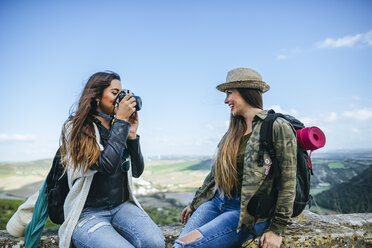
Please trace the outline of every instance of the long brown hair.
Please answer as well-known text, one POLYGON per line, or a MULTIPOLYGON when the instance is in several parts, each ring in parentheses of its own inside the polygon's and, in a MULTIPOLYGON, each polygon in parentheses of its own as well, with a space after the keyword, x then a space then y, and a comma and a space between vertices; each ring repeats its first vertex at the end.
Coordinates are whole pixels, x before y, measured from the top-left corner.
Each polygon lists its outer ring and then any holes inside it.
POLYGON ((60 151, 63 165, 67 168, 67 166, 72 166, 74 171, 77 169, 81 169, 85 171, 96 162, 100 154, 100 149, 96 140, 92 112, 97 108, 97 98, 101 98, 104 90, 111 84, 111 81, 115 79, 120 80, 120 76, 113 72, 108 71, 106 72, 98 72, 92 75, 87 82, 81 94, 76 111, 71 113, 62 130, 61 139, 61 147, 60 151), (68 134, 66 138, 66 132, 68 129, 68 134))
MULTIPOLYGON (((227 131, 223 137, 220 143, 218 148, 218 152, 216 160, 215 172, 216 178, 216 184, 217 188, 221 188, 222 195, 226 194, 231 197, 231 193, 233 189, 237 190, 240 184, 238 180, 237 167, 237 155, 239 147, 239 143, 241 138, 244 134, 247 128, 245 120, 242 116, 233 116, 231 113, 229 127, 227 131)), ((236 88, 244 100, 251 106, 256 108, 263 109, 262 98, 262 92, 256 89, 236 88)))

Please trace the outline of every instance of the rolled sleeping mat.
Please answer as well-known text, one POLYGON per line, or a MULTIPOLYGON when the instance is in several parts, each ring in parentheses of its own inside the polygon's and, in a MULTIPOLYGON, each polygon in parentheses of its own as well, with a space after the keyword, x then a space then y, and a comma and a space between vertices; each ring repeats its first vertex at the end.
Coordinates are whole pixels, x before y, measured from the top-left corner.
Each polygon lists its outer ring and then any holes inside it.
POLYGON ((298 130, 296 130, 297 136, 297 141, 300 145, 303 150, 308 150, 313 151, 320 148, 324 146, 326 142, 326 138, 322 130, 317 127, 313 126, 314 127, 308 127, 298 130))

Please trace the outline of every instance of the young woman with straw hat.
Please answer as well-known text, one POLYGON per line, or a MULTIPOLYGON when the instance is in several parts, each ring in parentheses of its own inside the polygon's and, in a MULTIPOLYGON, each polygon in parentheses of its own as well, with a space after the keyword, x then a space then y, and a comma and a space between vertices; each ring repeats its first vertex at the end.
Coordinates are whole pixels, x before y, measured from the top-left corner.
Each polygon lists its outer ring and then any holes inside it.
POLYGON ((261 124, 269 112, 262 108, 262 94, 271 88, 263 81, 260 74, 250 68, 238 68, 229 72, 225 83, 218 85, 217 89, 226 93, 225 103, 229 106, 231 113, 230 124, 218 147, 218 152, 210 173, 206 178, 203 184, 197 191, 191 205, 184 209, 181 216, 182 223, 186 224, 179 237, 173 247, 235 247, 240 246, 256 236, 260 236, 261 247, 280 247, 282 240, 282 235, 290 221, 295 194, 296 180, 296 162, 297 146, 295 132, 291 125, 286 120, 277 118, 273 126, 273 139, 278 160, 282 171, 281 175, 282 189, 279 193, 273 218, 258 218, 249 214, 247 208, 253 196, 270 193, 274 180, 269 176, 271 161, 270 157, 265 151, 263 167, 258 164, 259 137, 261 124))

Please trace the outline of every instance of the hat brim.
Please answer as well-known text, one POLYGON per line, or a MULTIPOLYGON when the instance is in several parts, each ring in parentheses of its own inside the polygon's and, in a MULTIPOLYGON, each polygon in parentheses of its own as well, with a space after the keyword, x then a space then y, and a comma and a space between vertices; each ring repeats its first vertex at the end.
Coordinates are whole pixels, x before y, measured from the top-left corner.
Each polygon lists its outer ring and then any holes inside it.
POLYGON ((270 88, 270 86, 264 82, 262 81, 235 81, 231 82, 226 82, 216 86, 216 89, 222 92, 225 92, 227 89, 242 88, 258 89, 259 90, 263 93, 267 92, 270 88))

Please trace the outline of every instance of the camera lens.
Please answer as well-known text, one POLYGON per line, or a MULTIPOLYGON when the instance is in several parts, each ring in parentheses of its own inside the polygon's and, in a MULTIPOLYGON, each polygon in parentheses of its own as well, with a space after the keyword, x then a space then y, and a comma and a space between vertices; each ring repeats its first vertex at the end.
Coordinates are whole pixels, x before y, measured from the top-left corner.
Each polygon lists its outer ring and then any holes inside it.
POLYGON ((114 106, 117 102, 121 102, 122 100, 126 95, 127 94, 131 93, 132 95, 136 100, 136 107, 135 105, 136 111, 137 111, 141 110, 142 106, 142 99, 138 96, 137 96, 129 90, 122 90, 117 96, 114 102, 114 106))
POLYGON ((137 111, 141 110, 142 106, 142 101, 140 97, 139 96, 135 96, 133 94, 133 97, 135 97, 136 101, 136 107, 135 105, 136 111, 137 111))

